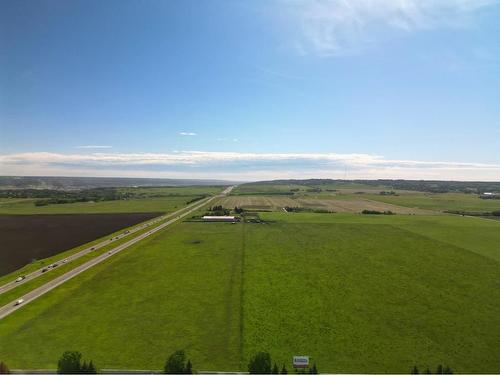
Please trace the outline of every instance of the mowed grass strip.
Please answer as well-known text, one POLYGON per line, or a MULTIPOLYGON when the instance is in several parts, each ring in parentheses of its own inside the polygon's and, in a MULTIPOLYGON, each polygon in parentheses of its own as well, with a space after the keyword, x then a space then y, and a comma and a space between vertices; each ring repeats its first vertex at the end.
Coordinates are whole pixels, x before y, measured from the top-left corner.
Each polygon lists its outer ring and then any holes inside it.
POLYGON ((240 334, 241 228, 227 224, 182 223, 161 232, 122 252, 71 280, 2 320, 0 326, 0 356, 12 368, 54 368, 61 353, 66 350, 79 350, 102 368, 161 369, 168 354, 180 348, 186 349, 198 369, 231 370, 239 367, 240 334))
POLYGON ((344 373, 382 372, 405 373, 415 364, 434 367, 439 363, 449 364, 457 372, 500 372, 498 350, 500 339, 500 263, 469 251, 385 224, 376 225, 353 223, 321 224, 280 222, 266 225, 246 224, 244 299, 244 362, 258 350, 268 350, 279 365, 289 363, 292 355, 310 355, 322 371, 344 373))

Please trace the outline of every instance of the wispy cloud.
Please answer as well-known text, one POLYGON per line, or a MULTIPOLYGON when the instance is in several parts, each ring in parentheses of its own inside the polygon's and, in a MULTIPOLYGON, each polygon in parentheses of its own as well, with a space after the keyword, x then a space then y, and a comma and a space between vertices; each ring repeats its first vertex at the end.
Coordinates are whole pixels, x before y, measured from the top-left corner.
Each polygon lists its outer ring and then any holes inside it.
POLYGON ((184 132, 179 132, 179 135, 184 136, 195 136, 198 134, 193 132, 188 132, 182 131, 184 132))
POLYGON ((210 178, 224 178, 244 180, 270 178, 304 178, 308 177, 327 178, 344 178, 347 172, 347 178, 386 178, 472 180, 499 180, 500 172, 500 164, 451 162, 447 161, 424 161, 388 159, 378 155, 362 154, 316 153, 259 153, 181 151, 173 153, 112 153, 68 154, 41 152, 0 155, 0 175, 55 175, 114 176, 142 176, 210 178))
POLYGON ((498 0, 343 0, 310 0, 292 3, 289 9, 289 16, 293 24, 301 32, 294 44, 298 52, 302 54, 314 53, 324 56, 334 56, 357 53, 377 44, 386 39, 399 35, 404 35, 418 31, 442 28, 462 28, 471 26, 475 11, 493 4, 498 4, 498 0))
POLYGON ((113 147, 109 145, 82 145, 80 146, 76 146, 77 149, 108 149, 113 147))

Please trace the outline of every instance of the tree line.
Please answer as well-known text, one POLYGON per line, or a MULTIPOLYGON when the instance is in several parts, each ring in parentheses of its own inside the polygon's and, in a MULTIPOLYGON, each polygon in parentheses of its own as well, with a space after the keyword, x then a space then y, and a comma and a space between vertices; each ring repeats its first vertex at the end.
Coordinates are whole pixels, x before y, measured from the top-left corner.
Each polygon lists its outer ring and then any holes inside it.
MULTIPOLYGON (((63 353, 58 362, 57 373, 62 374, 97 374, 98 370, 92 360, 86 361, 82 359, 82 353, 75 351, 67 351, 63 353)), ((280 368, 277 363, 272 361, 270 353, 265 352, 259 352, 251 358, 248 364, 248 372, 251 374, 288 374, 288 371, 284 363, 280 368)), ((163 373, 168 374, 191 374, 195 373, 192 362, 188 359, 184 350, 177 350, 168 357, 163 368, 163 373)), ((296 374, 320 374, 315 362, 309 369, 294 369, 296 374)), ((444 366, 440 363, 435 370, 434 374, 438 375, 453 374, 453 370, 448 366, 444 366)), ((428 366, 421 373, 418 366, 414 365, 410 373, 413 375, 426 374, 433 374, 428 366)), ((0 360, 0 374, 9 374, 10 370, 4 362, 0 360)))
POLYGON ((377 215, 393 215, 395 214, 391 211, 390 210, 386 211, 368 210, 366 209, 361 212, 362 214, 377 215))
MULTIPOLYGON (((453 374, 453 371, 450 367, 439 364, 436 369, 434 373, 439 375, 444 374, 453 374)), ((416 365, 412 368, 411 373, 413 375, 419 375, 420 373, 420 372, 417 366, 416 365)), ((422 372, 422 374, 432 374, 432 373, 429 367, 425 367, 427 368, 422 372)))
MULTIPOLYGON (((248 372, 251 374, 288 374, 285 364, 283 364, 280 371, 276 361, 273 366, 270 354, 266 352, 260 352, 253 356, 250 360, 248 366, 248 372)), ((300 374, 319 374, 316 364, 314 364, 311 368, 307 370, 305 368, 299 370, 295 369, 296 372, 300 374)))

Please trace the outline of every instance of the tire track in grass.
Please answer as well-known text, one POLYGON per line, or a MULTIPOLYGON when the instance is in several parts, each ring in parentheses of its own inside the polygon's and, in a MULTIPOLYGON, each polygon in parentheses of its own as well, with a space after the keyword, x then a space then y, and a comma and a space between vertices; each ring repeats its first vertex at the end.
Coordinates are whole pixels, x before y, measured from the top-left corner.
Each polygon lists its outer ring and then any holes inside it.
POLYGON ((244 370, 243 364, 244 358, 244 295, 245 273, 245 267, 246 245, 246 241, 245 239, 246 231, 244 218, 241 223, 242 230, 241 251, 241 265, 240 302, 240 328, 239 326, 240 346, 239 350, 240 352, 240 361, 239 369, 240 371, 244 370))
MULTIPOLYGON (((241 328, 241 305, 242 301, 241 296, 242 274, 242 268, 243 264, 242 257, 242 246, 240 242, 233 253, 230 263, 230 269, 229 286, 227 290, 226 299, 228 301, 225 306, 225 325, 228 329, 227 335, 223 339, 223 348, 236 348, 236 353, 231 351, 231 356, 236 355, 231 362, 232 364, 236 362, 239 368, 241 360, 240 349, 242 341, 241 328), (235 341, 233 334, 237 335, 235 341)), ((235 371, 234 367, 229 370, 235 371)))

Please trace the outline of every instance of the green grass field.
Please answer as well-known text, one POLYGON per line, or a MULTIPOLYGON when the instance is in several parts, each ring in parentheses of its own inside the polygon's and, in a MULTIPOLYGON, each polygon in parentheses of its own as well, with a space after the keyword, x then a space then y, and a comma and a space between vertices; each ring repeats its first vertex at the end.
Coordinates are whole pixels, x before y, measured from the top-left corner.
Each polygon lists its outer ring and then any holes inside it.
POLYGON ((76 214, 99 213, 158 212, 170 212, 184 207, 187 203, 196 198, 200 198, 204 196, 216 194, 222 191, 225 187, 217 186, 186 186, 184 187, 149 187, 127 188, 119 188, 119 192, 127 192, 133 195, 132 199, 94 202, 83 202, 59 204, 51 204, 43 206, 35 206, 34 202, 38 199, 28 198, 23 199, 17 198, 6 198, 0 199, 0 214, 76 214))
POLYGON ((122 192, 131 193, 135 195, 148 196, 170 196, 172 195, 187 196, 191 195, 192 196, 210 194, 216 194, 222 191, 226 187, 222 186, 166 186, 164 187, 137 187, 133 188, 129 187, 125 188, 118 188, 117 191, 122 192))
POLYGON ((239 329, 241 264, 240 228, 227 225, 181 224, 128 249, 67 283, 3 321, 0 327, 0 357, 14 367, 52 368, 59 354, 66 348, 77 348, 107 368, 160 368, 168 354, 180 347, 185 347, 198 363, 221 369, 239 368, 240 333, 239 329))
POLYGON ((293 355, 309 354, 323 372, 407 372, 415 364, 434 367, 440 363, 447 364, 457 372, 500 372, 500 359, 497 354, 500 336, 500 221, 454 216, 373 216, 346 214, 318 214, 262 213, 261 217, 273 222, 266 224, 181 223, 140 243, 79 276, 3 320, 0 325, 0 357, 12 368, 53 368, 63 350, 79 350, 103 368, 160 369, 166 357, 176 349, 185 348, 197 370, 245 370, 249 357, 257 351, 266 350, 281 364, 289 364, 293 355))
POLYGON ((84 202, 61 204, 52 204, 44 206, 35 206, 32 199, 14 202, 0 202, 0 214, 64 214, 73 213, 77 214, 98 213, 116 213, 139 212, 170 212, 185 206, 187 202, 194 198, 192 196, 171 196, 173 197, 150 198, 93 202, 84 202))
POLYGON ((365 198, 379 201, 408 207, 412 207, 442 211, 447 210, 455 210, 477 212, 488 212, 500 210, 500 200, 489 199, 487 200, 479 198, 476 194, 450 193, 407 193, 396 196, 370 195, 364 195, 365 198))
POLYGON ((76 253, 93 245, 106 241, 108 244, 77 259, 65 264, 60 263, 58 267, 36 278, 23 283, 15 288, 0 294, 0 307, 33 290, 47 282, 56 278, 59 276, 101 254, 106 252, 159 225, 164 221, 152 224, 129 235, 112 242, 108 239, 120 234, 126 230, 130 230, 143 224, 144 222, 138 224, 127 228, 123 228, 118 231, 79 246, 57 254, 51 257, 35 261, 14 272, 4 275, 0 277, 0 286, 14 280, 20 275, 24 275, 56 262, 68 256, 76 253))

